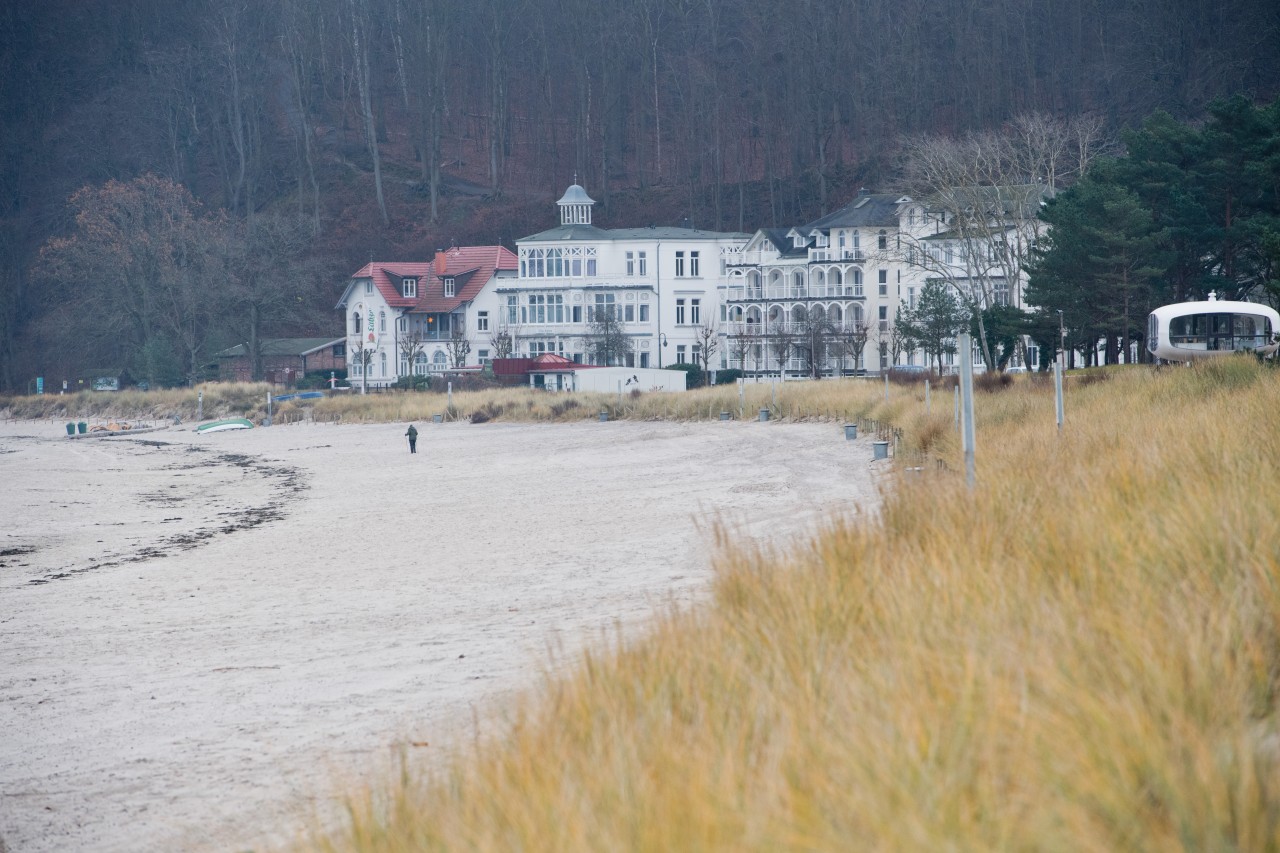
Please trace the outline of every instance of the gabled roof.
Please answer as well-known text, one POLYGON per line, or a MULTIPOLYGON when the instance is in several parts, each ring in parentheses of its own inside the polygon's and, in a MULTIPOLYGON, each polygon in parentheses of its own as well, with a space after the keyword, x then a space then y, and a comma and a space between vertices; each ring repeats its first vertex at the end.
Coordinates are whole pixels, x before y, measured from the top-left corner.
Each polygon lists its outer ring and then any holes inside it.
POLYGON ((808 234, 815 230, 827 230, 831 228, 864 227, 898 227, 898 207, 906 196, 891 194, 862 192, 848 204, 840 209, 808 224, 800 229, 801 233, 808 234))
MULTIPOLYGON (((261 344, 263 356, 304 356, 329 347, 344 344, 344 338, 317 337, 309 338, 264 339, 261 344)), ((248 343, 242 343, 216 353, 215 357, 220 358, 246 357, 249 353, 248 343)))
MULTIPOLYGON (((371 261, 351 276, 351 285, 358 280, 371 279, 382 298, 391 307, 407 308, 416 304, 417 299, 413 297, 406 298, 402 294, 402 283, 405 278, 414 278, 420 281, 430 273, 432 265, 428 263, 376 262, 371 261)), ((339 303, 340 308, 345 301, 346 293, 339 303)))
POLYGON ((437 253, 428 276, 419 281, 418 301, 410 310, 411 313, 448 313, 473 300, 499 270, 518 270, 518 257, 503 246, 472 246, 468 247, 456 247, 437 253), (454 282, 454 296, 445 296, 444 280, 451 277, 454 282))
POLYGON ((503 246, 468 246, 441 250, 431 262, 370 262, 353 274, 344 295, 337 304, 338 309, 344 307, 353 287, 358 281, 371 279, 384 301, 391 307, 415 311, 448 312, 473 299, 484 285, 499 270, 518 270, 518 258, 503 246), (417 297, 403 297, 403 281, 407 278, 417 279, 417 297), (455 297, 444 297, 443 280, 447 276, 455 279, 455 297))

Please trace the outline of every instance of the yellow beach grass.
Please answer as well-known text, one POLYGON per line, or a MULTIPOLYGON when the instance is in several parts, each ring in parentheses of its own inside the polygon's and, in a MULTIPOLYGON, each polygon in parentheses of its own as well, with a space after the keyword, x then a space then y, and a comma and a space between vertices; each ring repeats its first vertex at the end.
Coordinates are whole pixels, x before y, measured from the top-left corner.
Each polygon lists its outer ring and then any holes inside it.
MULTIPOLYGON (((302 845, 327 850, 691 850, 800 849, 1273 850, 1280 846, 1280 745, 1274 704, 1280 661, 1280 518, 1274 493, 1280 449, 1280 375, 1243 359, 1189 369, 1127 370, 1069 388, 1066 430, 1056 435, 1051 385, 1026 381, 978 399, 978 487, 966 489, 948 412, 925 416, 921 394, 898 392, 905 444, 927 433, 932 454, 946 462, 901 478, 877 517, 832 519, 822 535, 777 553, 756 553, 722 531, 714 603, 695 612, 664 614, 643 641, 596 651, 522 703, 500 734, 352 798, 350 826, 302 845)), ((856 404, 838 403, 841 383, 821 383, 803 393, 833 395, 828 405, 878 405, 873 395, 856 404)))

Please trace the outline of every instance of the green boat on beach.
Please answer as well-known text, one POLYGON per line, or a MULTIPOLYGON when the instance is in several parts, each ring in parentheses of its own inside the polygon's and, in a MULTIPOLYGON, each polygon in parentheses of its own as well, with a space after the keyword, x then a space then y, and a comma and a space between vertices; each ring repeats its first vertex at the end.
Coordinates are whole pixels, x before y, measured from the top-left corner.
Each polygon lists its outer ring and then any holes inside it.
POLYGON ((245 418, 232 418, 214 421, 201 425, 196 428, 196 432, 201 433, 209 433, 229 430, 248 429, 253 427, 254 425, 251 421, 245 418))

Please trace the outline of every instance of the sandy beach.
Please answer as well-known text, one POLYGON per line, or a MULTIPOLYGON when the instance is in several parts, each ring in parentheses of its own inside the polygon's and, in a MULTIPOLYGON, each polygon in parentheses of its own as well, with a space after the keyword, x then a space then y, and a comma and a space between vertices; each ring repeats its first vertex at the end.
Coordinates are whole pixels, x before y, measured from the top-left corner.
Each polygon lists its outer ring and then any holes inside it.
POLYGON ((727 423, 421 424, 417 455, 408 454, 404 424, 345 426, 307 424, 200 435, 184 425, 129 438, 68 440, 60 423, 17 422, 0 425, 0 851, 239 850, 281 843, 405 749, 423 760, 518 691, 534 687, 552 659, 566 660, 619 625, 637 631, 657 608, 695 604, 709 590, 711 526, 719 519, 744 540, 779 543, 812 529, 827 517, 876 507, 878 470, 868 441, 845 442, 840 424, 727 423))

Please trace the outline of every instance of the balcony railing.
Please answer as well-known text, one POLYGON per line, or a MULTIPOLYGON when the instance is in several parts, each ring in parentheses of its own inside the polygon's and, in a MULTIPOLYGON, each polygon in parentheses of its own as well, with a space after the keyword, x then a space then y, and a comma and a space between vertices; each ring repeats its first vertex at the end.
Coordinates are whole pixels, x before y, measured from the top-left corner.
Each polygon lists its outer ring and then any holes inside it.
POLYGON ((792 287, 731 287, 727 289, 726 298, 730 302, 807 299, 859 299, 864 298, 863 284, 829 284, 798 288, 792 287))

